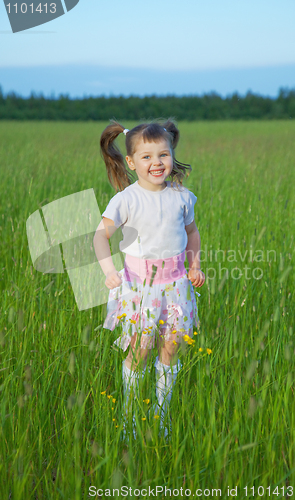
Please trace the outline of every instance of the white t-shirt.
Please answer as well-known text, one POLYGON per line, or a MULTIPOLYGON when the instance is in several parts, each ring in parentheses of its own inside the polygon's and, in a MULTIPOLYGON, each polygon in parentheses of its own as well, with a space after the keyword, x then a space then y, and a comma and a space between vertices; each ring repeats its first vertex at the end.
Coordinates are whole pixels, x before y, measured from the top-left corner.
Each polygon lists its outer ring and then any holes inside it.
MULTIPOLYGON (((123 239, 119 245, 120 251, 135 257, 146 259, 162 259, 175 256, 183 252, 186 248, 188 239, 185 227, 194 221, 194 208, 197 198, 193 193, 183 186, 179 186, 179 191, 171 188, 171 181, 166 181, 167 187, 161 191, 150 191, 140 186, 137 181, 122 191, 117 193, 110 201, 102 215, 114 221, 114 225, 118 228, 122 226, 123 239)), ((176 183, 173 184, 176 189, 176 183)))

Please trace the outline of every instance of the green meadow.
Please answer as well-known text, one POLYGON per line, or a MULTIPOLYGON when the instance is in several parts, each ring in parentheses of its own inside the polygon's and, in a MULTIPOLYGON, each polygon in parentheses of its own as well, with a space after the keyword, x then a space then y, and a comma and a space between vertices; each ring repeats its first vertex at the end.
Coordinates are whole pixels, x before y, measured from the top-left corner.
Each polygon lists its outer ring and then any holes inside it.
MULTIPOLYGON (((155 399, 154 349, 148 364, 150 372, 144 379, 134 406, 137 424, 137 440, 133 436, 130 420, 127 438, 122 440, 122 362, 127 353, 111 348, 120 331, 118 326, 113 332, 102 328, 106 312, 106 304, 79 311, 68 274, 45 274, 35 269, 29 252, 26 223, 29 216, 51 202, 86 189, 93 189, 101 214, 115 192, 110 185, 99 150, 100 134, 107 123, 18 122, 0 121, 0 232, 1 236, 0 395, 0 498, 4 500, 55 499, 78 500, 89 498, 186 498, 291 498, 295 496, 295 462, 294 265, 295 121, 243 121, 179 123, 181 135, 176 154, 178 161, 192 164, 192 171, 183 184, 198 197, 195 207, 195 221, 201 236, 202 268, 207 278, 197 297, 200 324, 192 345, 181 345, 179 356, 183 366, 175 384, 170 407, 172 433, 170 441, 158 432, 158 422, 148 411, 155 399)), ((123 135, 118 141, 123 149, 123 135)), ((135 123, 125 122, 130 129, 135 123)))

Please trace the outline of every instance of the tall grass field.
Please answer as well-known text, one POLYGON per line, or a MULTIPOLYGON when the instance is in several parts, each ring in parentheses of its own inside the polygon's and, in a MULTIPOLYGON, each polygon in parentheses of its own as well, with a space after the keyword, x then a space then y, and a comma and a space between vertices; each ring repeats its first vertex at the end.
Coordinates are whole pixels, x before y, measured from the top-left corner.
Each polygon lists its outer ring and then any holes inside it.
MULTIPOLYGON (((195 289, 200 323, 192 343, 180 345, 179 356, 182 367, 175 384, 169 411, 172 422, 172 436, 169 440, 159 430, 159 423, 149 411, 156 399, 154 361, 158 351, 154 348, 148 363, 149 371, 140 386, 138 397, 133 399, 137 436, 133 435, 130 419, 124 439, 122 415, 122 362, 127 353, 112 347, 120 332, 120 326, 113 331, 103 329, 107 303, 79 311, 68 273, 44 273, 34 269, 25 226, 30 215, 58 199, 93 188, 101 214, 115 192, 109 183, 99 149, 100 135, 107 123, 18 122, 0 121, 0 232, 1 236, 0 395, 0 498, 4 500, 83 500, 87 498, 295 498, 295 468, 294 257, 295 121, 256 121, 179 123, 181 138, 175 154, 178 161, 192 164, 192 171, 183 184, 198 197, 195 207, 195 221, 201 236, 201 266, 206 276, 205 285, 195 289)), ((118 141, 125 155, 123 134, 118 141)), ((136 124, 125 122, 127 129, 136 124)))

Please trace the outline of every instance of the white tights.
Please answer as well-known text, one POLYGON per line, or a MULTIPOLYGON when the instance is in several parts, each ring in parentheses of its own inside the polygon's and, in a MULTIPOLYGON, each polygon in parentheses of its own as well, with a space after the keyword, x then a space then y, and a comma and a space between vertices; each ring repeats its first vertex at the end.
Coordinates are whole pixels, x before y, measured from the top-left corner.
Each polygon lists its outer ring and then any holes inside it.
MULTIPOLYGON (((168 431, 164 424, 165 416, 172 397, 172 390, 176 380, 177 375, 182 366, 179 360, 174 366, 168 366, 159 361, 159 357, 157 356, 154 364, 156 371, 156 394, 158 403, 154 413, 160 415, 160 426, 161 428, 165 427, 165 436, 167 435, 168 431)), ((136 393, 138 389, 139 379, 144 377, 146 368, 145 368, 140 372, 134 370, 130 370, 123 361, 122 371, 124 392, 124 403, 123 407, 125 416, 128 412, 130 401, 130 391, 132 386, 134 393, 136 393)))

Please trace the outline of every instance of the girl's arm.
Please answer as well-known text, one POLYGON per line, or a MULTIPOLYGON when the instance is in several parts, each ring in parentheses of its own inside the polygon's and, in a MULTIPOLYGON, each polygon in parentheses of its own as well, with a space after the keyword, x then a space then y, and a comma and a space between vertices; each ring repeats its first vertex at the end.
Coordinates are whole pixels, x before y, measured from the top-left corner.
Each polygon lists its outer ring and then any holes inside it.
POLYGON ((120 274, 117 271, 113 263, 112 259, 108 239, 113 235, 117 228, 112 220, 107 218, 103 217, 103 219, 98 227, 93 240, 94 247, 97 258, 104 273, 106 277, 105 285, 110 289, 116 288, 121 285, 122 281, 120 274))
POLYGON ((188 277, 191 281, 193 286, 200 287, 204 284, 205 280, 205 275, 200 269, 200 235, 195 223, 195 220, 192 223, 185 227, 188 237, 188 241, 186 249, 187 256, 189 264, 189 270, 188 277))
POLYGON ((186 233, 187 231, 188 241, 186 251, 190 269, 200 269, 200 235, 194 220, 192 223, 185 227, 186 233))

